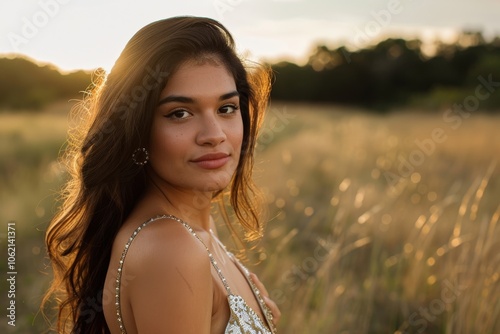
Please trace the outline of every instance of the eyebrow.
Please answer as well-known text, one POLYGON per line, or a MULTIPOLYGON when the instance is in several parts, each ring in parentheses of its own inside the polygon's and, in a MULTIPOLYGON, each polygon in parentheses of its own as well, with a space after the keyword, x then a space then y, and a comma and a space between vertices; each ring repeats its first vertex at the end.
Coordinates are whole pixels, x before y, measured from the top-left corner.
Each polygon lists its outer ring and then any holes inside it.
MULTIPOLYGON (((169 95, 159 101, 158 106, 168 103, 174 102, 187 103, 194 103, 196 99, 189 97, 177 95, 169 95)), ((219 101, 221 101, 229 99, 233 97, 238 96, 240 95, 238 91, 234 91, 224 94, 219 97, 219 101)))

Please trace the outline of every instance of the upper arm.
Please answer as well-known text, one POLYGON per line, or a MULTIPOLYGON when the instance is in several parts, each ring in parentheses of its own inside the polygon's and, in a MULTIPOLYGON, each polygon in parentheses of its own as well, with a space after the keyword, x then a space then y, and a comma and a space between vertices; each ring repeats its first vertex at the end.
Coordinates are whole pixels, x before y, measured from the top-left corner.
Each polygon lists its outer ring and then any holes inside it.
POLYGON ((158 222, 145 229, 137 236, 129 250, 127 257, 129 274, 135 278, 127 285, 130 304, 138 333, 203 333, 209 333, 211 321, 213 292, 210 262, 206 251, 197 240, 192 237, 181 225, 158 222))

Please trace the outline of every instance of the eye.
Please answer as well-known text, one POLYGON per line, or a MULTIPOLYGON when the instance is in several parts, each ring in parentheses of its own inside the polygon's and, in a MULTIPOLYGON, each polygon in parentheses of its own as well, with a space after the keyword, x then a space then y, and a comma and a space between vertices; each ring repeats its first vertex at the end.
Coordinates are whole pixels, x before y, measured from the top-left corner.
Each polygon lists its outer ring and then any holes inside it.
POLYGON ((229 105, 225 105, 220 108, 219 109, 219 113, 224 114, 232 114, 239 110, 239 107, 233 104, 227 104, 229 105))
POLYGON ((188 111, 184 110, 175 110, 173 111, 167 115, 165 117, 176 120, 184 119, 190 116, 190 114, 188 111))

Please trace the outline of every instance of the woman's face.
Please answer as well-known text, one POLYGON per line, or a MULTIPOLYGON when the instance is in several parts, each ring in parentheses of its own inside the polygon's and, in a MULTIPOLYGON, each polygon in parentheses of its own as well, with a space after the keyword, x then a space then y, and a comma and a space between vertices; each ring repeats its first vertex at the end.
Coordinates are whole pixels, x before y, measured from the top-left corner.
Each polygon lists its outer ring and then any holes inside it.
POLYGON ((202 62, 190 61, 184 62, 171 77, 161 93, 158 107, 153 118, 149 149, 150 167, 167 185, 180 190, 213 191, 221 190, 229 184, 238 164, 243 136, 243 125, 239 107, 239 97, 233 77, 221 63, 212 58, 202 62))

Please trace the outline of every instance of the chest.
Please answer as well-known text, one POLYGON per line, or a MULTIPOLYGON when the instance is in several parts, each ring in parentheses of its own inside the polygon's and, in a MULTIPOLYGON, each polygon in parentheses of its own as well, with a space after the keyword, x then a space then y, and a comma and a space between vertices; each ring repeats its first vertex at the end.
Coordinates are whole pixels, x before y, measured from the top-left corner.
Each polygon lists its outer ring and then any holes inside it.
POLYGON ((231 316, 230 303, 233 310, 233 318, 237 317, 237 313, 243 313, 243 318, 247 318, 248 313, 253 313, 261 319, 265 319, 258 301, 245 273, 245 269, 240 264, 235 262, 225 250, 218 249, 219 245, 211 245, 212 254, 216 264, 212 269, 212 275, 214 291, 212 319, 212 333, 223 333, 227 326, 231 316), (230 292, 232 298, 227 298, 230 292), (218 268, 221 273, 216 272, 218 268))

